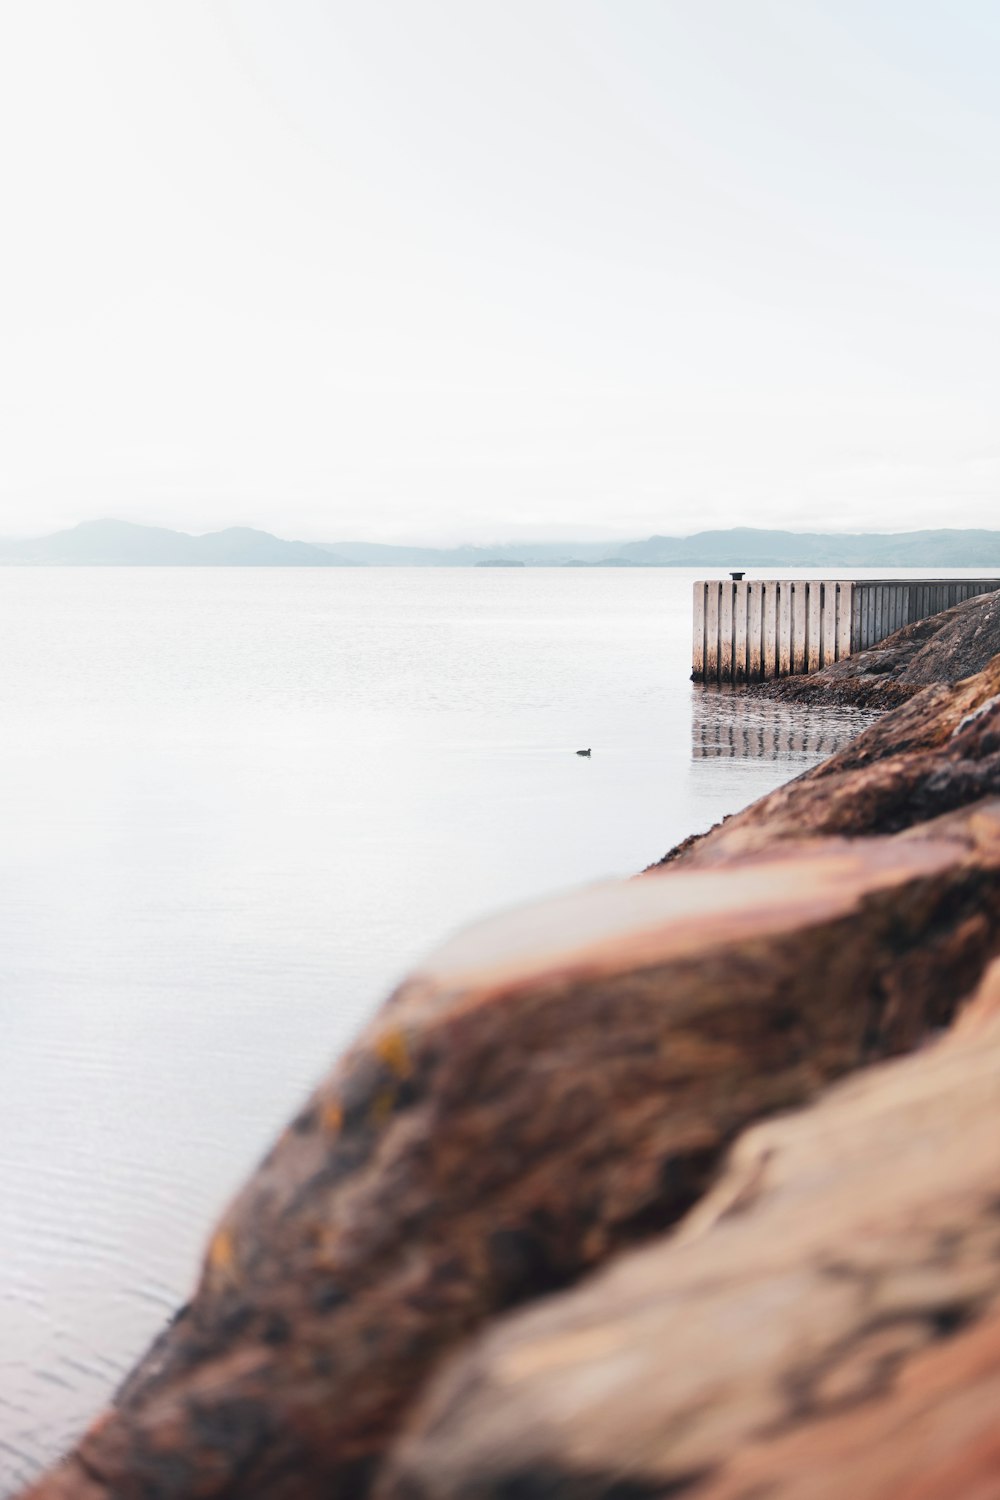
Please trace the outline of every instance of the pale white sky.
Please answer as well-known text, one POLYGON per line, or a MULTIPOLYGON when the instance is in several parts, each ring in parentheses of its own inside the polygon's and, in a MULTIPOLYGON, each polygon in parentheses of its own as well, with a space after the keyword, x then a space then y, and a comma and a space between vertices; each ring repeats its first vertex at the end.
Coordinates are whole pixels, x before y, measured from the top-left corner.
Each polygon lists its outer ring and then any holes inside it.
POLYGON ((822 529, 1000 524, 1000 5, 987 0, 0 0, 0 533, 36 533, 104 514, 201 531, 240 522, 311 539, 479 540, 534 536, 634 536, 740 523, 822 529))

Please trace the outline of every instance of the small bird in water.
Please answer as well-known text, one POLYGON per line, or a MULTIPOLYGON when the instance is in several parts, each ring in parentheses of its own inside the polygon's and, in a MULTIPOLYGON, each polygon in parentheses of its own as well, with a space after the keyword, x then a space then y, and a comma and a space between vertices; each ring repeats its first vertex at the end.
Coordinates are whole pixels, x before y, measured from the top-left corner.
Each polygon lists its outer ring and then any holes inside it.
POLYGON ((591 757, 591 748, 586 749, 582 749, 574 752, 579 756, 591 757))

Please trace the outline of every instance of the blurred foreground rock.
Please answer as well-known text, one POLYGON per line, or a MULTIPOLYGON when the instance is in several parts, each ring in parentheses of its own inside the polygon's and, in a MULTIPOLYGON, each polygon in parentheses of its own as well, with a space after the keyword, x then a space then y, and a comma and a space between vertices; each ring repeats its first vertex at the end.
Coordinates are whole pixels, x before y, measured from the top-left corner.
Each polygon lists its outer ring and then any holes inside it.
POLYGON ((623 1258, 579 1289, 505 1321, 441 1379, 397 1453, 381 1494, 394 1500, 503 1500, 514 1495, 566 1500, 619 1500, 682 1495, 691 1500, 985 1500, 1000 1493, 1000 974, 996 967, 956 1033, 916 1056, 878 1067, 838 1087, 812 1108, 758 1127, 743 1136, 721 1180, 674 1237, 623 1258))
POLYGON ((280 1140, 213 1235, 197 1294, 128 1382, 117 1406, 33 1493, 41 1497, 363 1496, 416 1397, 445 1355, 504 1309, 567 1285, 620 1250, 664 1230, 688 1210, 708 1186, 721 1153, 749 1122, 810 1100, 830 1081, 872 1060, 912 1048, 949 1019, 996 949, 1000 908, 1000 808, 992 805, 903 838, 795 847, 714 869, 601 886, 475 927, 444 948, 394 997, 280 1140))
MULTIPOLYGON (((841 1443, 886 1454, 886 1431, 864 1428, 874 1400, 894 1404, 903 1446, 931 1406, 947 1429, 934 1462, 976 1462, 993 1361, 991 1265, 1000 1266, 1000 1185, 998 1107, 989 1078, 1000 1045, 979 1001, 980 1031, 844 1090, 811 1113, 759 1128, 715 1188, 721 1159, 747 1125, 813 1103, 835 1079, 921 1045, 947 1026, 1000 947, 1000 789, 1000 661, 957 687, 933 686, 873 726, 836 757, 680 851, 660 872, 529 907, 461 933, 402 986, 276 1144, 212 1236, 197 1291, 75 1451, 32 1490, 33 1500, 175 1500, 185 1497, 360 1500, 368 1494, 629 1500, 686 1492, 708 1498, 845 1493, 808 1487, 809 1453, 843 1422, 841 1443), (951 1380, 971 1397, 960 1418, 933 1403, 951 1380), (605 1261, 620 1251, 628 1258, 595 1280, 605 1261), (982 1194, 995 1167, 990 1221, 982 1194)), ((962 1500, 997 1492, 955 1485, 962 1500)))

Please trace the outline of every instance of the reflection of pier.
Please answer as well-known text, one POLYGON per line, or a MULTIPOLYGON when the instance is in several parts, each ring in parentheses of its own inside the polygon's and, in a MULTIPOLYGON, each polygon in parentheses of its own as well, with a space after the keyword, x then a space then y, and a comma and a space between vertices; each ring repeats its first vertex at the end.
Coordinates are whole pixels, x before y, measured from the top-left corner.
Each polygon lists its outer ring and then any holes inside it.
POLYGON ((805 766, 834 753, 877 716, 864 710, 835 708, 820 709, 748 696, 739 690, 724 685, 695 689, 692 696, 692 759, 764 759, 796 761, 805 766))

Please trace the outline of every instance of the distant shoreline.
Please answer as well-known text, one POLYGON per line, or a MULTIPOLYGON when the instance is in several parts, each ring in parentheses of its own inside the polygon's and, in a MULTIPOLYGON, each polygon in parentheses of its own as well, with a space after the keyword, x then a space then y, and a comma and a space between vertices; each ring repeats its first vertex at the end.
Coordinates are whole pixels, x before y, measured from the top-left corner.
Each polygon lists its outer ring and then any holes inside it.
POLYGON ((1000 571, 1000 531, 943 529, 881 534, 827 534, 741 528, 703 532, 687 537, 657 535, 634 541, 527 542, 441 547, 348 541, 327 543, 285 539, 255 528, 235 527, 201 535, 110 519, 89 522, 43 537, 0 539, 0 566, 316 567, 685 568, 762 570, 800 568, 971 568, 1000 571))

